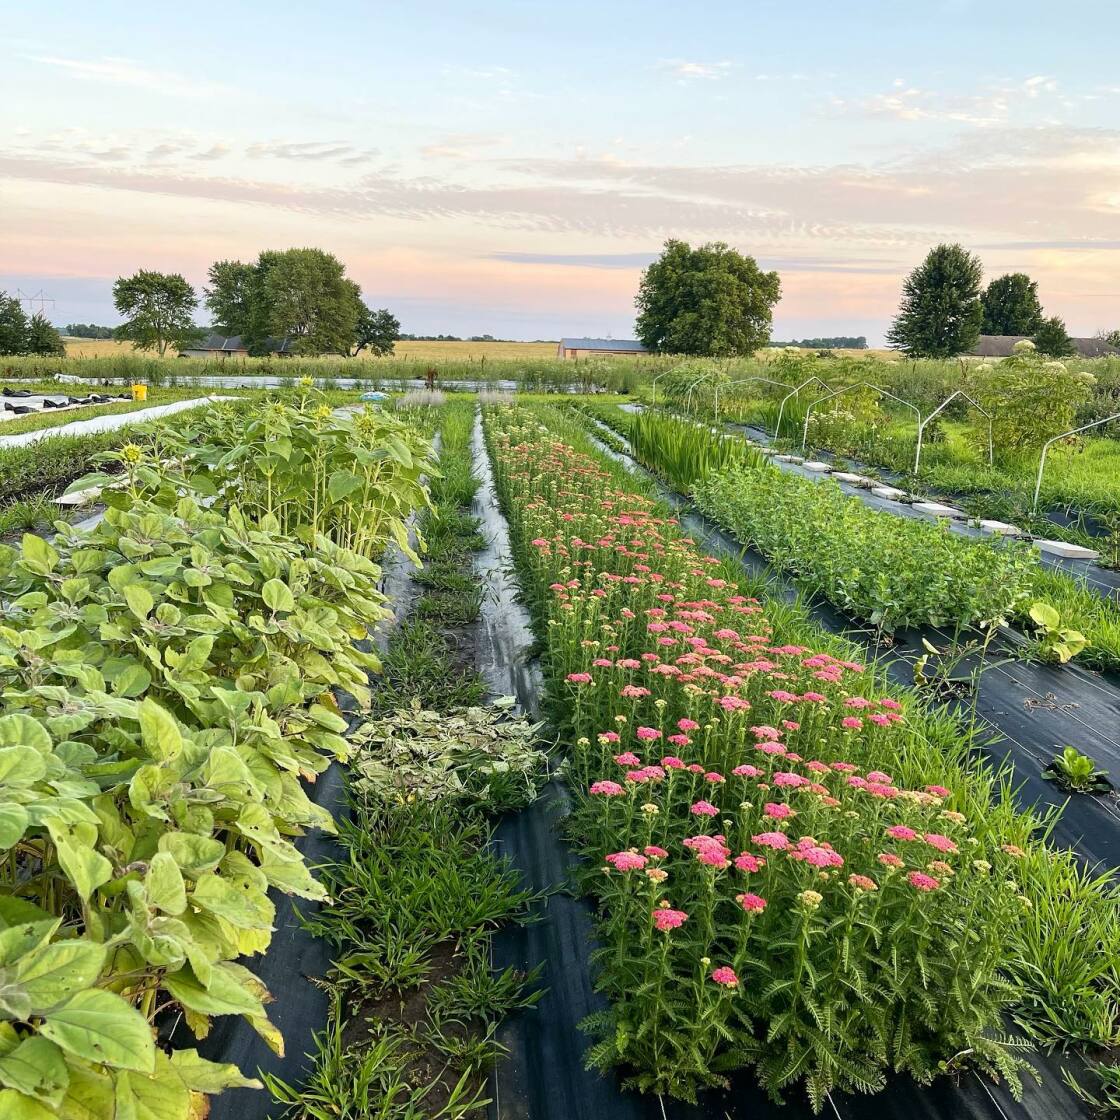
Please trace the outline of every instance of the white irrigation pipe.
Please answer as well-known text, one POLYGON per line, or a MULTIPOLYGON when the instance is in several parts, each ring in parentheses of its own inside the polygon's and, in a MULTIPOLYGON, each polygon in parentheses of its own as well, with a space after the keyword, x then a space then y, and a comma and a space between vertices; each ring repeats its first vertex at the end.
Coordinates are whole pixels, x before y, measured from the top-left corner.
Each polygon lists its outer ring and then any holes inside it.
POLYGON ((1053 444, 1069 437, 1116 420, 1120 420, 1120 412, 1066 432, 1054 437, 1044 445, 1041 454, 1032 507, 1032 514, 1037 512, 1041 486, 1047 456, 1049 449, 1053 444))
POLYGON ((958 390, 953 393, 924 419, 919 418, 915 459, 913 472, 917 476, 923 443, 923 437, 926 426, 933 419, 957 397, 962 397, 969 402, 982 414, 987 418, 988 434, 989 466, 994 466, 993 426, 991 414, 963 390, 958 390))
POLYGON ((815 382, 821 386, 827 392, 832 392, 831 387, 816 375, 812 375, 804 381, 783 398, 780 404, 777 420, 774 432, 774 438, 779 439, 781 435, 781 424, 786 404, 791 398, 795 396, 804 388, 815 382))
POLYGON ((819 404, 842 395, 858 388, 868 387, 889 398, 911 409, 916 414, 919 424, 921 423, 921 414, 919 409, 910 402, 869 382, 859 382, 834 391, 811 403, 807 411, 803 428, 803 441, 801 447, 803 452, 807 444, 807 437, 809 421, 814 407, 819 404))

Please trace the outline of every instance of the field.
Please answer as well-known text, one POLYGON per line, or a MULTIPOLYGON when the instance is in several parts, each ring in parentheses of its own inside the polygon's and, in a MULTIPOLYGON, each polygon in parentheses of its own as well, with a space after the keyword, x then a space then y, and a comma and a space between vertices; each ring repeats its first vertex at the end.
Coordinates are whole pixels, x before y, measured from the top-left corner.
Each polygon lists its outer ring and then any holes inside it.
MULTIPOLYGON (((400 358, 408 360, 459 361, 538 359, 555 357, 557 344, 553 342, 496 342, 406 341, 396 343, 394 355, 386 359, 377 358, 364 351, 359 358, 379 362, 400 358)), ((136 354, 135 349, 131 343, 114 340, 98 340, 65 338, 66 356, 70 358, 111 357, 136 354)))
POLYGON ((159 1117, 463 1120, 483 1115, 488 1099, 531 1101, 544 1085, 560 1115, 611 1114, 630 1093, 712 1120, 776 1114, 801 1120, 841 1100, 845 1116, 869 1116, 908 1098, 912 1112, 983 1119, 1089 1117, 1120 1080, 1109 1055, 1120 1042, 1120 837, 1107 767, 1120 765, 1120 582, 1044 567, 1027 543, 966 534, 812 477, 739 432, 615 394, 408 391, 375 410, 350 392, 293 385, 86 438, 57 437, 0 454, 0 487, 10 500, 100 486, 103 505, 81 530, 63 523, 0 547, 0 593, 10 605, 0 640, 0 950, 5 956, 0 1112, 33 1120, 159 1117))

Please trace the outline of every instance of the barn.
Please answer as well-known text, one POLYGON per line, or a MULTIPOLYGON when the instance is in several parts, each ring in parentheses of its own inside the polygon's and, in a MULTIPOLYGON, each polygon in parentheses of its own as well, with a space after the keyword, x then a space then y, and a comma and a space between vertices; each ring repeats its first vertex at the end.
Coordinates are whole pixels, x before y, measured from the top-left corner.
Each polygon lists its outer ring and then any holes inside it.
POLYGON ((622 340, 582 337, 584 338, 563 338, 559 341, 557 355, 561 358, 579 358, 609 356, 632 356, 650 353, 640 342, 633 340, 622 340))
MULTIPOLYGON (((211 334, 203 340, 191 346, 183 347, 178 356, 182 358, 206 358, 211 359, 244 358, 248 357, 248 350, 240 336, 222 336, 218 334, 211 334)), ((268 339, 266 345, 269 353, 287 357, 292 351, 292 345, 289 339, 268 339)))

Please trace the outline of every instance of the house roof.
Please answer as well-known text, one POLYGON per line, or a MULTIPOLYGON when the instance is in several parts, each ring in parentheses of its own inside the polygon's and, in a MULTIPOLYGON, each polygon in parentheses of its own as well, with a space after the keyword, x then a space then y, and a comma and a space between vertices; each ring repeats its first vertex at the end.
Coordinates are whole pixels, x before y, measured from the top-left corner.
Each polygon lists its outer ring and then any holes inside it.
MULTIPOLYGON (((201 341, 184 349, 217 352, 236 353, 245 352, 247 349, 240 336, 223 336, 212 333, 201 341)), ((269 351, 284 353, 289 351, 292 346, 291 340, 287 339, 280 340, 269 338, 266 343, 269 351)))
POLYGON ((621 340, 583 337, 585 338, 562 338, 559 345, 565 349, 573 349, 612 352, 625 352, 644 353, 648 350, 639 342, 635 340, 621 340))
MULTIPOLYGON (((968 351, 970 355, 984 357, 1007 357, 1012 354, 1014 345, 1028 336, 981 335, 975 346, 968 351)), ((1071 338, 1077 357, 1087 358, 1117 355, 1120 351, 1101 338, 1091 337, 1087 338, 1071 338)))

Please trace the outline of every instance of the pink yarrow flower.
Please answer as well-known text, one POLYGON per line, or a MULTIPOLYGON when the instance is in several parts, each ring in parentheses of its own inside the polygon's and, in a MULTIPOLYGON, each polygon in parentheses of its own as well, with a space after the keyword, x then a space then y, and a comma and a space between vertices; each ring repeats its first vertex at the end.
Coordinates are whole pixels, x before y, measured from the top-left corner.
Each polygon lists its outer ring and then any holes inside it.
POLYGON ((640 870, 646 866, 647 858, 635 852, 626 851, 610 854, 605 857, 605 862, 613 866, 618 871, 640 870))
POLYGON ((708 801, 704 800, 699 800, 690 807, 690 811, 693 815, 714 817, 719 815, 719 809, 708 801))
POLYGON ((736 974, 732 968, 725 966, 714 969, 711 974, 711 977, 714 982, 728 988, 733 988, 738 986, 739 980, 736 974))
POLYGON ((662 734, 660 730, 653 728, 640 726, 635 731, 636 737, 645 741, 654 741, 661 738, 662 734))
POLYGON ((765 909, 767 903, 765 899, 758 895, 753 893, 743 893, 736 896, 736 900, 745 912, 760 912, 765 909))
POLYGON ((597 781, 591 785, 589 792, 593 795, 607 796, 610 797, 623 795, 625 791, 624 787, 617 782, 609 781, 597 781))
POLYGON ((678 928, 687 920, 688 916, 686 912, 665 907, 659 907, 653 911, 653 920, 657 930, 666 931, 678 928))
POLYGON ((940 887, 940 881, 934 877, 921 872, 915 871, 909 874, 907 878, 911 885, 920 891, 927 892, 932 891, 940 887))
POLYGON ((886 835, 893 839, 904 841, 913 841, 918 838, 918 834, 915 830, 903 825, 895 825, 886 828, 886 835))

